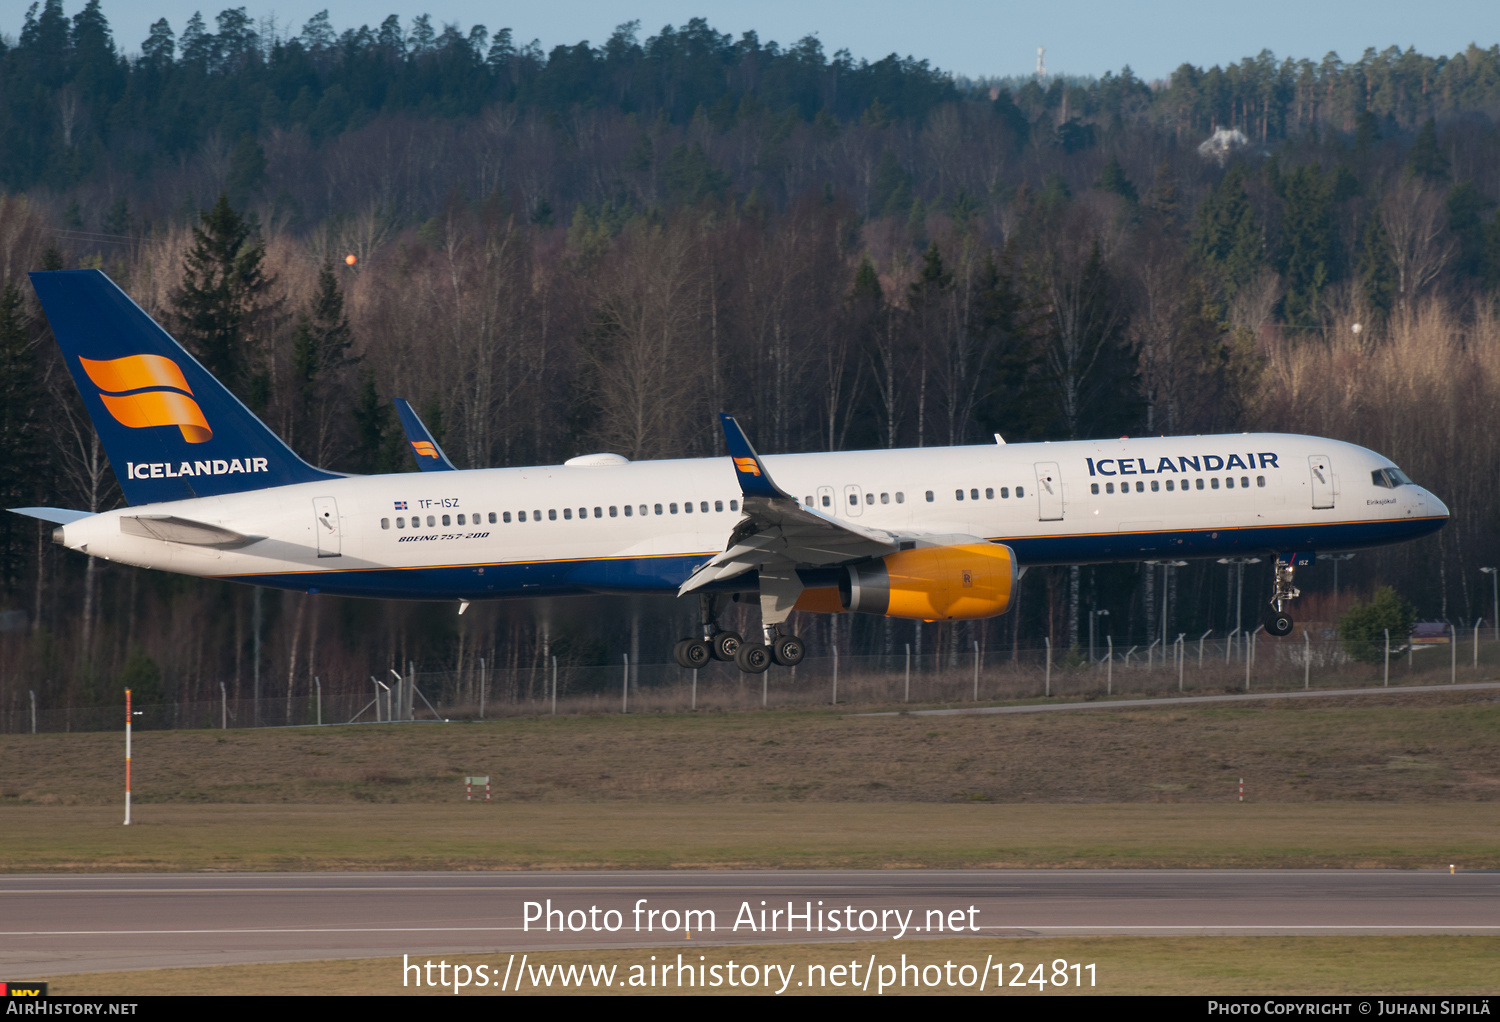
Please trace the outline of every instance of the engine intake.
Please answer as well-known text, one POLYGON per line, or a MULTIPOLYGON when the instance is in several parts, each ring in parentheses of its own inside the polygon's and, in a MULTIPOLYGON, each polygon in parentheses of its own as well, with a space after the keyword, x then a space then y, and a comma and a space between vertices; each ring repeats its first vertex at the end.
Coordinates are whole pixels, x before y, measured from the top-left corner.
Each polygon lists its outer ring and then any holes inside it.
POLYGON ((846 566, 839 580, 840 603, 846 610, 905 619, 934 620, 974 620, 1002 615, 1009 609, 1019 574, 1014 552, 1007 546, 987 543, 964 544, 926 547, 900 551, 875 561, 846 566))

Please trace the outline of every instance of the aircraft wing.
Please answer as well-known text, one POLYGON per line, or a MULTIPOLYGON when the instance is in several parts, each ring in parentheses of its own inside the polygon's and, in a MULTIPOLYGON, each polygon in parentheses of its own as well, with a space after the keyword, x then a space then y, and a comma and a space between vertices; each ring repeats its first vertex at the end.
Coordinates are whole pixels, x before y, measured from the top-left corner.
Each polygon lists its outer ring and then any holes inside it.
POLYGON ((800 566, 827 566, 892 553, 901 547, 899 538, 886 531, 862 527, 818 512, 777 487, 734 417, 720 414, 734 468, 741 485, 743 516, 732 532, 725 550, 700 567, 678 590, 682 596, 715 581, 732 578, 753 570, 773 566, 790 570, 800 566))
POLYGON ((405 399, 395 398, 394 403, 418 467, 423 471, 454 471, 456 468, 441 449, 431 433, 405 399))

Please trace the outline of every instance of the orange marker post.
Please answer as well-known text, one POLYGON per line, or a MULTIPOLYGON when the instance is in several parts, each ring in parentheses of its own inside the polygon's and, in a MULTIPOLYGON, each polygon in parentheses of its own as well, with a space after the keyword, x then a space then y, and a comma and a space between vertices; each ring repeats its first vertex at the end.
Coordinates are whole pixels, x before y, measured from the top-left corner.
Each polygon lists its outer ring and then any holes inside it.
POLYGON ((126 745, 125 768, 125 814, 124 825, 130 825, 131 787, 131 737, 132 715, 131 690, 126 688, 125 692, 126 702, 126 745))

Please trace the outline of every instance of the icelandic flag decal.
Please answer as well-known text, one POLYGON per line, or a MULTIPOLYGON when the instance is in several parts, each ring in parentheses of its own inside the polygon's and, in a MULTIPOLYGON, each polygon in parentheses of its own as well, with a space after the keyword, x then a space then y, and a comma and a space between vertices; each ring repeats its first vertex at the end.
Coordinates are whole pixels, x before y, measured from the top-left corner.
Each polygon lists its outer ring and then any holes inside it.
POLYGON ((394 510, 407 510, 407 501, 394 501, 394 510))

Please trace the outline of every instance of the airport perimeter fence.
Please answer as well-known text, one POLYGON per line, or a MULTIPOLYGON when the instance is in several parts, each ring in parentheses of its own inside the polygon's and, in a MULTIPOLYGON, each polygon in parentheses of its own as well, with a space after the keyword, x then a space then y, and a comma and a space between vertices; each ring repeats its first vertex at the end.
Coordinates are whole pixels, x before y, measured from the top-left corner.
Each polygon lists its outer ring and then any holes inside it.
MULTIPOLYGON (((555 660, 518 669, 495 669, 480 660, 464 671, 409 671, 334 687, 324 678, 313 695, 264 695, 260 700, 228 698, 228 685, 221 700, 137 705, 136 727, 145 730, 308 726, 356 723, 463 721, 555 714, 645 713, 803 708, 898 709, 1042 699, 1085 699, 1381 687, 1483 680, 1495 674, 1500 642, 1478 638, 1467 628, 1454 644, 1392 645, 1388 662, 1382 643, 1373 648, 1374 662, 1354 659, 1346 645, 1332 635, 1214 639, 1207 636, 1127 646, 1101 644, 1091 659, 1087 650, 954 648, 919 654, 903 648, 891 654, 808 657, 794 669, 774 666, 762 674, 743 674, 733 664, 714 662, 697 671, 659 662, 574 665, 555 660)), ((124 706, 67 708, 37 705, 0 713, 0 733, 123 730, 124 706)))

